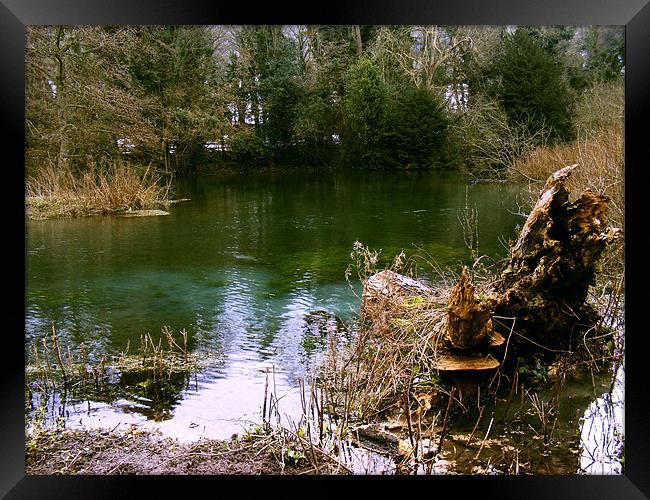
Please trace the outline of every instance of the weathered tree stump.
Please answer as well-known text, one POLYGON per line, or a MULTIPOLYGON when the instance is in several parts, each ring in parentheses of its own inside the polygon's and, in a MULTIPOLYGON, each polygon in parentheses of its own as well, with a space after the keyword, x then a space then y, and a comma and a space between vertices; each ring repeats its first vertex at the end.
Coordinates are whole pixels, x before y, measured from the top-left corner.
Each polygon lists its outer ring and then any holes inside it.
POLYGON ((571 349, 580 327, 592 325, 598 313, 586 303, 587 294, 599 268, 599 260, 605 248, 617 239, 620 230, 606 226, 605 215, 609 199, 586 190, 578 200, 569 203, 569 192, 563 183, 577 165, 572 165, 559 170, 548 179, 516 242, 511 248, 509 264, 494 288, 498 298, 495 308, 495 315, 517 318, 516 329, 525 332, 528 338, 550 349, 571 349))
POLYGON ((492 297, 481 301, 477 300, 474 286, 470 280, 468 269, 465 265, 458 282, 451 293, 448 306, 448 320, 447 333, 452 346, 458 349, 471 349, 489 336, 492 331, 492 317, 495 301, 492 297))

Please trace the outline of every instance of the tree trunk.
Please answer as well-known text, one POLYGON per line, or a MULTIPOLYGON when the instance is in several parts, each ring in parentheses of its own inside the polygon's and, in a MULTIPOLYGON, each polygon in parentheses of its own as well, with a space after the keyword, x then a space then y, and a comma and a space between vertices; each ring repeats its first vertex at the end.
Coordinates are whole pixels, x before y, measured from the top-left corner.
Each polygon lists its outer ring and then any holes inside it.
POLYGON ((67 162, 69 152, 68 150, 67 127, 68 127, 67 118, 65 92, 66 92, 65 83, 65 73, 64 52, 66 49, 64 42, 65 32, 63 27, 58 27, 56 34, 56 45, 55 58, 57 62, 57 73, 55 78, 56 90, 56 101, 58 110, 59 130, 59 145, 58 160, 59 166, 63 167, 67 162))
POLYGON ((357 52, 357 57, 361 57, 363 49, 360 29, 360 25, 353 25, 352 27, 354 39, 356 44, 357 52))

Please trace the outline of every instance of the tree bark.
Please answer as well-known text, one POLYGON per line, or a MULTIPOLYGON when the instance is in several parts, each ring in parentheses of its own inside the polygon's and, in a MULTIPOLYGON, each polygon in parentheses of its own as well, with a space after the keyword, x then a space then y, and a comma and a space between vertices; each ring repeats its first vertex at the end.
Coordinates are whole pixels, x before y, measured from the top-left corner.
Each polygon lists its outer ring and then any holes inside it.
POLYGON ((67 121, 66 102, 65 96, 66 90, 65 85, 65 74, 64 53, 66 49, 64 44, 65 32, 63 27, 58 27, 56 34, 56 47, 55 54, 57 73, 55 78, 56 90, 56 100, 59 116, 59 142, 58 165, 64 167, 69 154, 68 147, 67 130, 68 125, 67 121))
POLYGON ((357 50, 357 57, 361 57, 363 50, 361 34, 360 29, 360 25, 353 25, 352 28, 355 41, 357 50))

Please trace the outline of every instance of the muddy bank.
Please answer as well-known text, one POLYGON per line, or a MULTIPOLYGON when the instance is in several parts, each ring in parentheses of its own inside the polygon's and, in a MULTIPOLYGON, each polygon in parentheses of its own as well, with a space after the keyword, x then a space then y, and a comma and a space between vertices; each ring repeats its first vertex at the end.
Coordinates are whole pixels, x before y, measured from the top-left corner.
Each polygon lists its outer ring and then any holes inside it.
MULTIPOLYGON (((247 435, 243 437, 234 436, 229 440, 204 440, 187 444, 133 427, 127 431, 117 432, 102 430, 64 431, 44 430, 28 437, 26 449, 26 475, 90 474, 95 475, 290 475, 316 473, 311 466, 289 448, 284 449, 274 435, 247 435)), ((321 468, 319 473, 328 473, 329 468, 321 468)))

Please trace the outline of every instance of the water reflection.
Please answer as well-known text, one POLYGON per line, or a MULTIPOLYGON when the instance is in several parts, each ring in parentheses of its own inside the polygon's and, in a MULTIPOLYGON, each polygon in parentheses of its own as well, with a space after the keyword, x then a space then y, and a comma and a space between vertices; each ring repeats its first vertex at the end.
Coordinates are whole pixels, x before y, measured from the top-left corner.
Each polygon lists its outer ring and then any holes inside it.
POLYGON ((623 465, 621 461, 624 448, 624 365, 615 370, 612 389, 593 401, 585 412, 581 422, 581 442, 582 454, 580 460, 580 473, 600 475, 623 474, 623 465))

